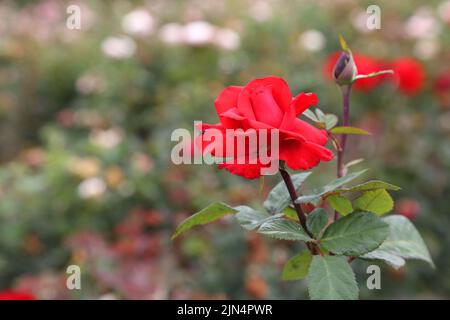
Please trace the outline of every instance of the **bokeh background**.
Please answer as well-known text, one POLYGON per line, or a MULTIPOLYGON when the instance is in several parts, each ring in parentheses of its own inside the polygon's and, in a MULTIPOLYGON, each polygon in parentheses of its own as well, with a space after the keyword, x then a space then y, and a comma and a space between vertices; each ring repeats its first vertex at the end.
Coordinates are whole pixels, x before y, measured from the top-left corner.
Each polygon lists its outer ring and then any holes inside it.
MULTIPOLYGON (((305 283, 280 281, 283 262, 303 248, 297 243, 268 240, 243 230, 230 218, 206 227, 200 227, 172 242, 170 236, 178 222, 215 200, 260 207, 269 189, 277 182, 278 176, 252 182, 207 165, 175 166, 170 161, 172 129, 181 128, 193 129, 193 120, 216 122, 213 100, 227 84, 243 85, 253 78, 272 74, 286 78, 294 94, 303 91, 317 92, 322 110, 340 114, 340 92, 325 72, 338 47, 338 33, 343 34, 364 68, 395 67, 403 77, 384 78, 356 89, 352 97, 351 123, 373 132, 370 137, 351 137, 347 160, 365 158, 357 167, 372 168, 366 178, 378 178, 403 187, 395 195, 395 213, 410 217, 425 239, 437 267, 435 271, 423 262, 410 261, 401 271, 382 266, 382 290, 365 290, 365 262, 355 263, 363 299, 450 298, 450 0, 409 1, 379 1, 327 0, 305 1, 269 0, 240 0, 56 1, 0 1, 0 289, 27 292, 40 299, 148 299, 245 298, 306 299, 305 283), (67 265, 78 264, 82 272, 82 289, 70 291, 65 287, 67 265), (366 8, 373 3, 381 7, 381 30, 366 29, 366 8), (66 27, 68 4, 81 6, 81 30, 71 30, 66 27)), ((312 188, 335 177, 335 163, 320 164, 306 186, 312 188)))

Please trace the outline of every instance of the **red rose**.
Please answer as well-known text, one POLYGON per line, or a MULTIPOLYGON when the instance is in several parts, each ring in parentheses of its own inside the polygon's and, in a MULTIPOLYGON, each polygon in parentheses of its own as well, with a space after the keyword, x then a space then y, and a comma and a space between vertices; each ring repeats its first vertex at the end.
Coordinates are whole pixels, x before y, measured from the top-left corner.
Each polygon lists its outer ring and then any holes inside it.
POLYGON ((22 291, 18 291, 7 290, 3 291, 0 291, 0 300, 36 300, 36 297, 30 293, 22 291))
POLYGON ((391 64, 391 68, 394 72, 392 79, 397 85, 399 90, 404 93, 408 95, 413 95, 419 92, 422 88, 424 84, 425 78, 425 73, 422 66, 419 62, 412 58, 407 57, 403 57, 396 60, 391 64))
POLYGON ((450 108, 450 70, 439 75, 435 80, 433 84, 433 90, 435 94, 439 101, 440 105, 444 108, 450 108))
MULTIPOLYGON (((368 74, 382 70, 383 64, 379 61, 370 57, 363 55, 353 53, 353 58, 357 68, 357 74, 368 74)), ((375 77, 364 79, 359 79, 355 82, 354 87, 355 89, 363 91, 368 91, 374 88, 381 83, 384 77, 382 76, 375 77)), ((333 69, 335 65, 341 54, 341 52, 335 52, 328 57, 324 67, 324 71, 328 79, 333 79, 332 75, 333 69)))
MULTIPOLYGON (((245 131, 254 128, 257 132, 263 129, 268 131, 275 130, 279 131, 279 154, 270 156, 276 156, 278 160, 284 160, 289 168, 296 170, 306 170, 318 165, 320 161, 329 161, 334 157, 331 151, 323 147, 327 142, 328 137, 325 130, 320 130, 296 117, 301 114, 310 106, 317 104, 317 96, 312 93, 301 93, 293 99, 288 85, 282 78, 270 76, 252 81, 243 87, 232 86, 223 90, 215 101, 215 106, 220 122, 214 125, 202 124, 199 128, 203 134, 197 139, 197 144, 201 146, 203 151, 222 158, 225 154, 226 146, 226 129, 241 129, 245 131), (212 141, 207 141, 204 136, 211 129, 220 130, 223 150, 205 151, 212 141)), ((251 179, 260 177, 262 167, 267 169, 268 165, 262 164, 259 157, 256 163, 252 164, 247 161, 243 164, 231 163, 225 163, 219 164, 219 168, 224 168, 232 173, 251 179)), ((256 152, 246 145, 245 155, 239 154, 234 149, 233 160, 243 156, 248 160, 251 153, 256 152)), ((259 143, 258 149, 262 147, 259 143)))
POLYGON ((415 199, 409 198, 404 198, 402 199, 401 199, 396 203, 395 210, 397 213, 406 217, 411 220, 415 219, 419 213, 421 209, 420 205, 415 199))

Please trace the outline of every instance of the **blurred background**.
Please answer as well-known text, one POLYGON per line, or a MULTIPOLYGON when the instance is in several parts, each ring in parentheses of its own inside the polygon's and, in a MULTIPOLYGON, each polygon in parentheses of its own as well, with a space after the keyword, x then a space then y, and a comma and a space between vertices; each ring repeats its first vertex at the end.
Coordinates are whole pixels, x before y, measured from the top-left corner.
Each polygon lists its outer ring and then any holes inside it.
MULTIPOLYGON (((254 78, 273 74, 286 78, 294 95, 302 91, 317 92, 321 110, 340 114, 341 94, 329 76, 341 32, 355 53, 360 71, 368 72, 387 67, 396 70, 396 75, 358 83, 351 99, 351 124, 371 131, 371 137, 351 137, 346 160, 365 158, 357 167, 371 167, 367 178, 377 178, 403 187, 393 195, 396 201, 395 213, 411 218, 423 236, 437 267, 435 271, 423 262, 411 261, 400 271, 382 265, 382 290, 365 290, 367 262, 356 262, 362 298, 379 299, 450 298, 450 0, 411 1, 379 1, 327 0, 305 1, 269 0, 239 0, 57 1, 2 1, 0 5, 0 291, 21 291, 42 299, 193 299, 235 298, 306 299, 305 282, 281 282, 281 268, 288 258, 304 248, 299 244, 265 239, 253 233, 244 232, 232 218, 198 228, 172 242, 169 238, 178 222, 217 199, 233 205, 248 204, 258 208, 279 177, 248 181, 208 165, 172 165, 170 158, 172 129, 181 128, 193 129, 193 121, 217 122, 213 101, 225 85, 242 85, 254 78), (72 264, 80 265, 82 290, 66 289, 66 267, 72 264), (366 8, 374 3, 381 8, 381 30, 368 30, 366 8), (81 30, 66 27, 68 4, 78 5, 81 10, 81 30)), ((307 182, 308 189, 335 177, 335 163, 321 164, 307 182)))

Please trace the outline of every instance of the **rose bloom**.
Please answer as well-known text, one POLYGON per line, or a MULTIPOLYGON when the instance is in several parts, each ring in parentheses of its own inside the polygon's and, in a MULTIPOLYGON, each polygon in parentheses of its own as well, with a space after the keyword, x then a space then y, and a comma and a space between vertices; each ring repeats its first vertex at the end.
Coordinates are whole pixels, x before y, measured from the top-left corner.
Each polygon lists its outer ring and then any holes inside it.
MULTIPOLYGON (((204 135, 208 130, 215 129, 221 132, 219 144, 223 146, 223 150, 215 150, 209 151, 212 155, 220 157, 225 154, 227 137, 225 131, 227 129, 242 129, 244 132, 249 129, 255 129, 257 133, 262 129, 268 130, 267 136, 270 137, 270 130, 279 130, 279 154, 270 156, 285 161, 288 167, 294 170, 306 170, 318 165, 320 161, 330 161, 333 157, 333 153, 324 147, 328 140, 327 131, 318 129, 296 117, 301 114, 309 107, 317 104, 317 96, 312 93, 300 93, 293 99, 289 88, 284 79, 272 76, 253 80, 243 87, 239 86, 230 86, 221 92, 215 102, 215 106, 220 122, 216 124, 200 124, 199 129, 204 135)), ((219 164, 219 168, 223 168, 234 174, 250 179, 261 177, 261 169, 271 164, 263 165, 258 156, 256 163, 252 164, 249 160, 240 165, 236 160, 231 163, 226 162, 219 164)), ((196 141, 205 155, 205 149, 214 141, 207 141, 202 134, 196 141)), ((245 155, 239 154, 234 149, 233 160, 245 156, 247 161, 253 151, 246 145, 245 155)), ((258 144, 259 149, 263 148, 258 144)))
POLYGON ((402 57, 392 62, 390 68, 394 71, 394 75, 390 77, 397 85, 399 91, 407 95, 412 95, 416 94, 421 91, 424 85, 425 77, 425 73, 421 64, 416 60, 412 58, 408 57, 402 57))
MULTIPOLYGON (((383 69, 383 63, 379 61, 368 56, 353 53, 353 58, 355 63, 357 67, 358 74, 367 74, 379 71, 383 69)), ((379 76, 366 79, 360 79, 356 81, 353 87, 358 90, 365 91, 369 91, 371 90, 381 83, 384 77, 382 76, 379 76)), ((328 56, 324 66, 324 71, 328 79, 333 79, 332 75, 333 69, 337 61, 341 54, 341 52, 335 52, 328 56)))
POLYGON ((30 293, 23 291, 3 290, 5 291, 0 291, 0 300, 36 300, 36 297, 30 293))
POLYGON ((434 80, 433 85, 433 91, 437 97, 441 106, 444 108, 450 108, 450 70, 441 74, 434 80))

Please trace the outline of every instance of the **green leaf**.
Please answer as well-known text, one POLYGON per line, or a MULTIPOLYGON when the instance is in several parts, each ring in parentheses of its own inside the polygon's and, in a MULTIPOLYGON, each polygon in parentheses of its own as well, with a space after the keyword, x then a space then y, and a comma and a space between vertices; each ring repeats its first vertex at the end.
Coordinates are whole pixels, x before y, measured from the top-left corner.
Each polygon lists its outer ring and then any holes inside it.
POLYGON ((340 178, 334 180, 328 184, 318 189, 314 190, 312 194, 308 195, 301 196, 295 201, 298 203, 307 203, 309 202, 317 205, 323 195, 330 193, 347 183, 353 180, 367 171, 367 169, 348 174, 340 178))
POLYGON ((326 130, 330 130, 334 127, 335 127, 338 122, 338 117, 336 115, 332 114, 326 114, 325 117, 325 126, 326 130))
POLYGON ((302 114, 303 115, 310 119, 311 120, 315 122, 319 122, 319 120, 314 113, 310 109, 306 109, 302 114))
POLYGON ((349 126, 338 126, 340 127, 335 127, 330 130, 331 133, 336 134, 342 134, 361 135, 370 135, 370 132, 367 131, 363 129, 349 126))
POLYGON ((381 219, 389 225, 390 231, 388 238, 375 250, 361 256, 361 258, 368 259, 374 259, 383 260, 395 268, 401 268, 405 263, 405 259, 418 259, 428 262, 434 269, 434 264, 425 243, 419 233, 410 220, 403 216, 399 215, 393 215, 381 219))
MULTIPOLYGON (((286 186, 283 181, 279 182, 269 193, 267 198, 264 202, 264 206, 269 212, 276 213, 280 213, 291 203, 291 199, 286 186)), ((303 183, 308 177, 312 172, 301 172, 303 173, 296 174, 291 176, 292 181, 296 190, 300 188, 303 183)))
POLYGON ((346 258, 341 256, 325 256, 315 255, 312 260, 307 277, 308 287, 310 298, 314 300, 356 300, 358 297, 358 288, 354 274, 346 258))
POLYGON ((269 219, 262 223, 258 230, 258 233, 263 234, 276 239, 285 240, 304 241, 308 241, 312 240, 306 233, 299 224, 293 221, 287 220, 278 216, 273 216, 273 218, 269 219))
POLYGON ((287 207, 283 210, 283 214, 287 217, 294 220, 299 221, 299 219, 297 213, 291 206, 287 207))
POLYGON ((327 199, 330 204, 333 208, 334 210, 338 211, 341 215, 345 216, 354 211, 353 210, 352 204, 347 198, 337 195, 330 195, 327 199))
POLYGON ((254 230, 258 228, 263 222, 272 217, 268 213, 255 210, 250 207, 246 206, 239 206, 234 208, 239 212, 235 216, 242 227, 248 230, 254 230))
POLYGON ((360 197, 355 200, 354 203, 355 208, 370 212, 376 213, 378 215, 382 215, 392 210, 394 205, 394 203, 391 197, 388 192, 384 189, 380 189, 372 191, 367 191, 360 197))
POLYGON ((177 227, 174 235, 172 236, 172 240, 174 239, 182 233, 190 229, 195 226, 199 225, 203 225, 214 221, 226 215, 234 214, 238 211, 223 203, 219 202, 220 203, 214 203, 210 205, 198 212, 194 214, 186 219, 177 227))
POLYGON ((319 122, 324 123, 325 123, 325 115, 323 111, 321 109, 317 108, 315 110, 317 118, 318 118, 319 122))
POLYGON ((366 212, 354 212, 336 221, 327 227, 320 241, 322 246, 329 251, 338 254, 350 256, 358 256, 376 249, 387 237, 389 233, 389 226, 374 214, 366 212))
POLYGON ((293 280, 299 280, 304 278, 307 276, 310 264, 312 260, 312 255, 308 250, 302 253, 295 256, 288 260, 283 269, 282 274, 282 280, 288 281, 293 280))
POLYGON ((337 193, 337 194, 349 192, 368 191, 372 190, 383 189, 397 191, 401 189, 400 187, 382 181, 376 180, 372 180, 349 188, 343 188, 333 191, 333 193, 337 193))
POLYGON ((307 227, 310 232, 317 238, 319 238, 321 232, 326 226, 328 222, 328 215, 325 210, 321 208, 318 208, 308 214, 307 219, 307 227))

